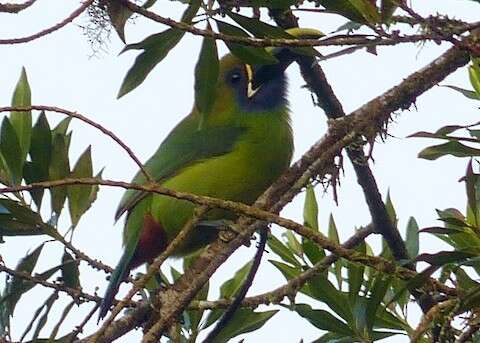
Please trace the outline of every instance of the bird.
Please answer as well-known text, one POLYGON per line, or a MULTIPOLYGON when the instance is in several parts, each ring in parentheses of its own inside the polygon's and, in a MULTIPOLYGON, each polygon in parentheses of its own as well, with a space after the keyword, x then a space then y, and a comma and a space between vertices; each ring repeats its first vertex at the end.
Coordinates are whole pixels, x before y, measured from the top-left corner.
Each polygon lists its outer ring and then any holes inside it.
MULTIPOLYGON (((287 78, 284 71, 295 59, 297 53, 287 48, 276 48, 270 51, 278 62, 273 64, 247 64, 230 52, 220 59, 218 78, 215 90, 215 99, 209 112, 205 117, 194 104, 192 110, 168 135, 144 166, 150 176, 161 186, 174 190, 239 202, 250 205, 290 166, 294 147, 287 93, 287 78)), ((161 253, 193 215, 195 207, 193 203, 162 195, 127 189, 122 198, 115 215, 116 221, 126 212, 126 218, 123 232, 124 252, 111 277, 100 307, 99 321, 106 316, 120 285, 132 270, 152 260, 161 253)), ((210 243, 217 237, 219 230, 202 225, 203 220, 173 252, 172 257, 187 256, 196 252, 210 243)), ((236 218, 235 214, 224 210, 212 209, 205 216, 205 221, 232 220, 236 218)), ((133 184, 145 184, 149 182, 140 170, 133 179, 133 184)))

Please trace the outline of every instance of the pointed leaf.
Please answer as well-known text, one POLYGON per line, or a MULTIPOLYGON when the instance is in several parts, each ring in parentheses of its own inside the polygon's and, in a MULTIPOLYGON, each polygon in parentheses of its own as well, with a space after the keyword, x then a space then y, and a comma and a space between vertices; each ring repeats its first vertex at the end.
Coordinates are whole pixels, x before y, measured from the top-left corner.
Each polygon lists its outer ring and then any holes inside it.
POLYGON ((469 252, 463 251, 441 251, 437 253, 431 254, 425 253, 417 256, 416 261, 421 261, 426 262, 433 266, 442 266, 449 263, 454 263, 462 261, 475 256, 475 255, 469 252))
MULTIPOLYGON (((90 195, 92 192, 93 185, 79 185, 75 186, 69 186, 67 189, 69 204, 69 208, 72 225, 76 226, 81 217, 90 206, 90 195)), ((82 154, 77 161, 70 175, 71 178, 92 178, 93 172, 91 154, 91 146, 89 146, 82 154)))
MULTIPOLYGON (((256 37, 261 38, 273 38, 296 39, 302 39, 301 30, 298 36, 296 36, 282 29, 282 28, 265 23, 255 18, 246 17, 234 12, 228 11, 227 15, 232 19, 239 25, 246 30, 256 37)), ((298 48, 289 48, 294 51, 309 56, 317 56, 320 54, 312 47, 300 47, 298 48)), ((319 38, 325 35, 318 30, 315 38, 319 38)), ((297 29, 297 31, 302 29, 297 29)))
POLYGON ((443 144, 431 146, 424 149, 418 154, 418 157, 429 160, 434 160, 446 155, 452 155, 458 157, 467 157, 480 156, 480 149, 473 148, 465 145, 457 141, 450 141, 443 144))
MULTIPOLYGON (((230 51, 241 60, 245 63, 255 65, 270 64, 274 64, 278 62, 277 59, 263 48, 259 47, 255 47, 238 44, 237 43, 225 42, 230 51)), ((233 36, 244 37, 249 37, 249 35, 242 29, 222 21, 216 20, 217 26, 219 30, 222 34, 233 36)))
POLYGON ((249 309, 240 308, 236 312, 234 316, 222 330, 216 338, 211 343, 216 343, 227 342, 231 339, 241 334, 257 330, 263 326, 266 322, 278 312, 278 310, 267 311, 263 312, 255 312, 249 309))
POLYGON ((22 178, 23 166, 22 151, 18 139, 16 132, 10 121, 7 117, 4 117, 1 127, 0 132, 0 149, 11 178, 11 182, 14 184, 20 184, 22 178))
MULTIPOLYGON (((202 116, 202 123, 211 111, 216 95, 216 88, 219 71, 219 64, 217 48, 215 40, 207 37, 204 37, 199 57, 195 69, 195 104, 202 116)), ((207 29, 211 30, 210 24, 207 29)))
MULTIPOLYGON (((31 111, 12 111, 9 119, 17 135, 21 153, 18 158, 23 162, 28 154, 30 147, 32 124, 32 118, 31 111)), ((16 86, 11 103, 12 107, 31 107, 31 92, 26 73, 25 68, 22 68, 21 76, 16 86)))
MULTIPOLYGON (((15 307, 18 301, 25 292, 31 289, 31 282, 25 280, 17 277, 12 277, 10 281, 7 282, 6 288, 2 297, 0 304, 7 300, 7 304, 8 312, 13 317, 15 307)), ((15 270, 26 273, 30 275, 35 267, 38 260, 40 254, 43 248, 43 244, 28 254, 19 261, 15 270)))
MULTIPOLYGON (((365 266, 356 263, 348 262, 347 265, 348 279, 349 293, 349 297, 351 304, 355 304, 356 299, 359 297, 359 293, 361 289, 364 280, 364 276, 365 266)), ((366 252, 366 246, 364 241, 359 246, 354 249, 364 255, 366 252)))
POLYGON ((304 225, 307 226, 315 231, 319 231, 318 220, 318 205, 313 187, 309 184, 306 189, 305 199, 303 213, 304 225))
POLYGON ((289 250, 287 246, 286 246, 272 234, 270 232, 267 243, 269 248, 286 262, 287 262, 295 266, 301 267, 300 266, 300 264, 295 257, 291 250, 289 250))
POLYGON ((386 277, 382 275, 378 275, 374 280, 372 288, 370 292, 370 296, 367 303, 366 314, 366 322, 368 331, 370 332, 374 326, 377 313, 381 308, 381 304, 390 285, 391 277, 386 277))
MULTIPOLYGON (((329 221, 328 234, 328 238, 332 241, 339 244, 339 240, 338 231, 332 214, 330 214, 329 221)), ((342 262, 341 260, 337 260, 334 264, 334 271, 339 289, 341 289, 343 280, 342 275, 342 262)))
POLYGON ((382 0, 381 3, 381 14, 382 22, 385 23, 389 23, 392 16, 398 6, 398 4, 397 0, 382 0))
MULTIPOLYGON (((49 176, 49 167, 51 159, 52 145, 52 137, 49 124, 44 112, 42 111, 37 120, 32 130, 30 153, 31 162, 26 162, 24 169, 24 177, 27 183, 46 181, 49 176)), ((40 208, 44 191, 43 189, 33 189, 30 193, 38 208, 40 208)))
POLYGON ((407 225, 406 234, 406 245, 407 251, 410 257, 410 258, 414 258, 418 255, 419 249, 419 228, 417 223, 414 217, 410 217, 407 225))
POLYGON ((107 12, 109 16, 111 23, 118 35, 121 40, 125 43, 125 35, 124 30, 126 22, 130 18, 133 13, 120 2, 115 0, 109 0, 106 4, 107 12))
MULTIPOLYGON (((146 78, 156 65, 162 61, 166 57, 170 50, 174 48, 186 32, 178 29, 169 29, 160 33, 150 36, 143 41, 139 43, 131 45, 127 45, 123 51, 131 49, 142 49, 144 50, 136 59, 133 66, 129 70, 122 83, 117 98, 119 98, 128 93, 140 85, 146 78)), ((201 5, 199 0, 193 0, 185 12, 182 18, 182 22, 189 24, 201 5)))
POLYGON ((79 275, 80 277, 78 265, 80 263, 74 259, 65 249, 62 258, 62 279, 64 283, 67 287, 74 288, 78 289, 81 288, 80 284, 79 275))
POLYGON ((474 91, 451 85, 446 85, 443 87, 447 87, 452 89, 460 93, 464 96, 470 99, 475 100, 480 100, 480 94, 478 94, 474 91))
POLYGON ((476 93, 476 94, 480 96, 480 68, 477 67, 474 62, 474 64, 473 65, 468 67, 469 76, 471 85, 472 85, 476 93))
MULTIPOLYGON (((49 176, 50 180, 61 180, 67 178, 70 172, 68 153, 67 137, 56 133, 53 138, 52 149, 52 159, 49 168, 49 176)), ((63 209, 63 205, 67 196, 67 190, 65 186, 55 187, 50 189, 51 197, 51 203, 52 211, 59 215, 63 209)))
POLYGON ((312 324, 319 329, 344 335, 354 335, 354 332, 350 329, 348 325, 328 312, 324 310, 314 310, 310 305, 306 304, 296 304, 293 309, 301 316, 306 319, 312 324))

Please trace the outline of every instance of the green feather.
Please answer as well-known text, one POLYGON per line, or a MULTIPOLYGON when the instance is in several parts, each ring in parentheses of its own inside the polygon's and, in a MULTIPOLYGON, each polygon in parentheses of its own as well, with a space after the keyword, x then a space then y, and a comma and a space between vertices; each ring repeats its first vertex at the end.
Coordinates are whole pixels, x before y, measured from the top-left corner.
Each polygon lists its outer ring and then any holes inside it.
MULTIPOLYGON (((246 99, 246 88, 234 86, 229 81, 233 71, 245 70, 244 64, 232 55, 228 55, 221 60, 216 92, 218 96, 215 100, 212 109, 206 117, 201 117, 195 106, 191 113, 176 126, 144 166, 153 179, 161 185, 173 190, 250 204, 279 177, 289 165, 293 150, 293 140, 286 101, 282 101, 284 94, 269 93, 254 106, 250 99, 246 99), (205 119, 200 126, 200 118, 205 119)), ((127 211, 124 233, 125 251, 113 274, 101 307, 100 317, 103 318, 108 311, 120 284, 128 274, 132 266, 145 262, 135 255, 141 235, 145 217, 150 215, 164 232, 157 238, 162 240, 158 246, 166 244, 173 239, 192 216, 195 205, 190 202, 156 194, 152 194, 134 190, 127 190, 124 195, 115 214, 116 220, 127 211)), ((184 256, 192 253, 210 243, 217 235, 215 228, 197 227, 173 253, 174 256, 184 256)), ((213 209, 201 220, 235 219, 236 214, 223 210, 213 209)), ((143 184, 147 182, 143 174, 138 172, 131 183, 143 184)), ((150 239, 149 235, 141 239, 150 239)))
MULTIPOLYGON (((235 127, 215 127, 198 130, 198 119, 193 115, 189 115, 175 127, 151 158, 145 163, 145 168, 150 175, 156 182, 160 182, 165 179, 179 173, 183 169, 193 164, 198 161, 221 155, 231 151, 235 143, 244 130, 243 128, 235 127)), ((126 211, 130 210, 138 201, 144 197, 146 193, 134 190, 127 190, 119 204, 115 217, 116 221, 126 211)), ((131 183, 144 184, 146 180, 143 172, 138 172, 131 183)))

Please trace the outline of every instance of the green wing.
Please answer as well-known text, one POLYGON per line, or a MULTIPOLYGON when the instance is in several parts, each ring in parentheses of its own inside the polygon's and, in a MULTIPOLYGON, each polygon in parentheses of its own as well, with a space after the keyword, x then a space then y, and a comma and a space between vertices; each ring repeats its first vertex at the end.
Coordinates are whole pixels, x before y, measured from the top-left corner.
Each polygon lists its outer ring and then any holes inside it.
MULTIPOLYGON (((200 129, 198 127, 198 122, 193 115, 189 115, 174 128, 150 159, 145 163, 145 168, 155 181, 159 182, 179 173, 184 168, 190 166, 200 161, 213 157, 225 154, 231 151, 245 129, 240 127, 207 127, 200 129)), ((121 215, 136 205, 147 193, 135 190, 127 190, 121 200, 115 215, 115 220, 118 220, 121 215)), ((131 182, 138 184, 146 184, 146 177, 139 171, 131 182)))

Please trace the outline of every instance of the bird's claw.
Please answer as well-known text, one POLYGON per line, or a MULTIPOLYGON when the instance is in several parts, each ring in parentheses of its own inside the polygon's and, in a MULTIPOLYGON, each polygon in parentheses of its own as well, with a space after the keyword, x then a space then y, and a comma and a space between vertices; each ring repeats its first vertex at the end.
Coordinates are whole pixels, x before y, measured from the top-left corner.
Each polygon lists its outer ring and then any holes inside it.
POLYGON ((221 241, 228 242, 234 238, 241 232, 241 228, 234 221, 223 219, 219 220, 213 220, 199 221, 198 226, 213 228, 219 230, 219 238, 223 240, 221 241))

